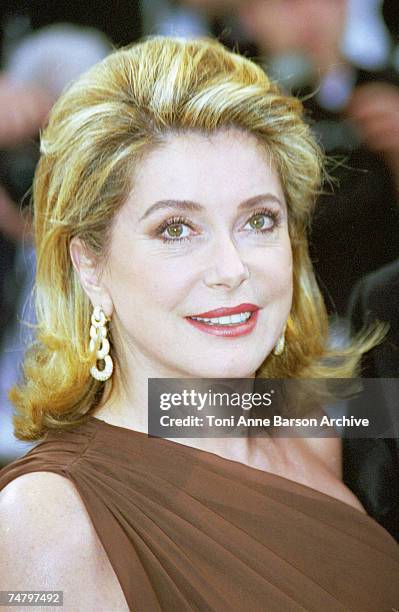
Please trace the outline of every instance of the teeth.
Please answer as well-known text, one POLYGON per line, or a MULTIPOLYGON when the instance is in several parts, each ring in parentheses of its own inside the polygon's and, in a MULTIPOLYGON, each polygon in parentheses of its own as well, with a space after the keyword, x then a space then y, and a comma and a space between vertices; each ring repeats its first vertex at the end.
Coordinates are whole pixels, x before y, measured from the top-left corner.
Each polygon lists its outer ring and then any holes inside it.
POLYGON ((244 313, 235 314, 230 316, 226 316, 213 318, 189 317, 198 321, 204 322, 211 325, 233 325, 241 323, 246 321, 251 317, 251 312, 242 312, 244 313))

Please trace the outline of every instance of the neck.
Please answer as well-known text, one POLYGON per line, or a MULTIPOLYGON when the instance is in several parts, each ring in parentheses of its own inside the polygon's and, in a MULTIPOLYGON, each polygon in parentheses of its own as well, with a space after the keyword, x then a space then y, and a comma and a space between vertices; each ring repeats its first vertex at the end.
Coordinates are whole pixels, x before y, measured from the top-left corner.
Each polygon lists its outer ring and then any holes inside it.
MULTIPOLYGON (((180 378, 195 378, 195 392, 205 394, 209 389, 209 380, 199 379, 180 372, 167 371, 161 366, 156 368, 142 355, 140 359, 136 358, 126 374, 122 379, 118 374, 118 368, 114 369, 112 390, 109 396, 95 411, 95 416, 113 425, 142 432, 148 434, 148 378, 180 378)), ((256 438, 238 437, 210 437, 176 438, 168 437, 169 440, 249 464, 255 452, 256 438)), ((242 378, 245 389, 240 389, 241 393, 251 391, 252 383, 242 378)), ((169 386, 168 392, 172 393, 176 391, 175 385, 165 380, 165 385, 169 386)), ((258 438, 258 442, 265 440, 258 438)), ((162 392, 166 391, 162 387, 162 392)))

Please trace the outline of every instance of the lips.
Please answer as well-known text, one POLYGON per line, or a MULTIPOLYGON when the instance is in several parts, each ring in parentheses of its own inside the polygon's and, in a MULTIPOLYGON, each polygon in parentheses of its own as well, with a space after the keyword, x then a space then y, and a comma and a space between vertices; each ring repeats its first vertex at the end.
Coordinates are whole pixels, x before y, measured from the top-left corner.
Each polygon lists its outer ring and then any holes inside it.
POLYGON ((248 303, 244 303, 237 306, 230 308, 221 308, 201 313, 190 315, 190 317, 211 318, 226 316, 228 316, 245 312, 254 312, 260 308, 254 304, 248 303))
POLYGON ((189 323, 199 330, 209 334, 221 337, 232 338, 248 334, 253 331, 257 322, 259 307, 253 304, 245 303, 231 308, 221 308, 199 314, 192 315, 185 318, 189 323), (215 319, 212 321, 203 321, 198 319, 215 319), (214 320, 219 318, 219 322, 214 320), (221 321, 222 317, 226 320, 221 321))

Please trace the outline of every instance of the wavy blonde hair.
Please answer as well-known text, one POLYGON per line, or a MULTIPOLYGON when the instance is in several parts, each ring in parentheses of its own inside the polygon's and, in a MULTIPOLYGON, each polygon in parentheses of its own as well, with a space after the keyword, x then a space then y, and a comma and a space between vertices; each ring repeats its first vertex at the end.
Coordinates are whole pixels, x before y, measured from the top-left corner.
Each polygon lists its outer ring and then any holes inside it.
POLYGON ((252 134, 264 145, 279 173, 287 201, 294 267, 293 303, 286 331, 286 349, 281 356, 269 355, 256 374, 262 377, 295 378, 349 377, 353 375, 362 351, 367 349, 367 342, 353 344, 340 352, 328 349, 328 321, 322 298, 316 283, 308 253, 306 234, 310 216, 321 182, 322 154, 302 116, 302 103, 297 99, 284 95, 259 66, 238 54, 229 51, 217 41, 207 38, 186 41, 178 38, 153 37, 113 53, 74 83, 55 104, 41 139, 41 157, 35 174, 33 198, 37 265, 35 292, 37 322, 35 342, 27 349, 24 362, 24 380, 10 391, 9 397, 17 409, 14 417, 15 435, 22 440, 40 439, 50 429, 67 427, 83 422, 112 388, 112 378, 105 383, 93 380, 89 371, 95 360, 95 354, 89 351, 90 302, 83 290, 70 258, 69 245, 73 237, 78 236, 92 252, 101 258, 107 250, 109 231, 115 214, 124 203, 131 189, 135 166, 170 133, 190 131, 209 133, 233 127, 252 134))

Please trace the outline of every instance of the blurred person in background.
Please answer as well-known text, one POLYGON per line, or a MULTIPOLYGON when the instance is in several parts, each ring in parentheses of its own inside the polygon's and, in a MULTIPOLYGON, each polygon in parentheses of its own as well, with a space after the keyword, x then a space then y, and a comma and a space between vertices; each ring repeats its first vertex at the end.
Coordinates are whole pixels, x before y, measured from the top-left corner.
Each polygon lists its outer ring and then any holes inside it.
POLYGON ((2 289, 4 308, 2 320, 3 331, 0 344, 0 464, 5 463, 23 452, 26 446, 13 437, 11 421, 12 408, 8 400, 8 390, 17 381, 25 348, 32 340, 30 330, 26 323, 35 323, 31 297, 35 268, 35 255, 31 237, 31 224, 30 211, 25 194, 29 191, 39 154, 39 147, 36 141, 40 128, 44 126, 49 111, 67 84, 107 55, 111 48, 109 41, 103 34, 92 28, 83 28, 68 24, 57 24, 32 33, 21 40, 9 56, 0 83, 0 145, 4 151, 0 159, 1 177, 3 185, 0 189, 0 232, 15 244, 15 256, 11 262, 2 261, 2 289), (20 201, 24 204, 21 210, 20 201))

